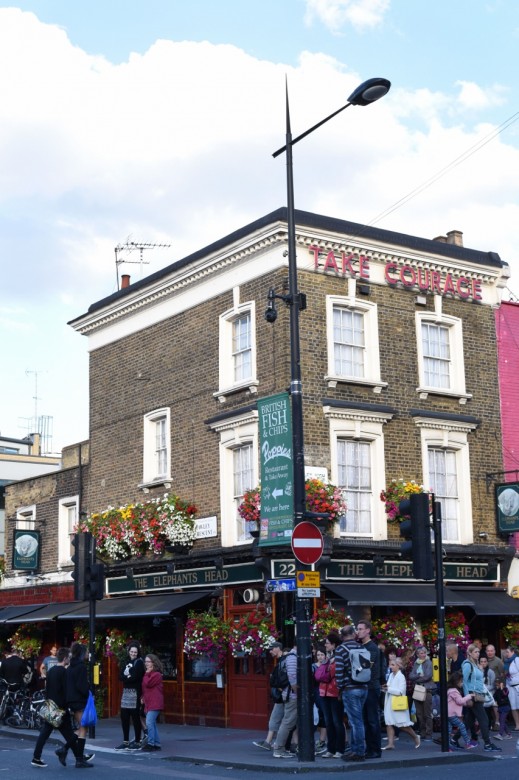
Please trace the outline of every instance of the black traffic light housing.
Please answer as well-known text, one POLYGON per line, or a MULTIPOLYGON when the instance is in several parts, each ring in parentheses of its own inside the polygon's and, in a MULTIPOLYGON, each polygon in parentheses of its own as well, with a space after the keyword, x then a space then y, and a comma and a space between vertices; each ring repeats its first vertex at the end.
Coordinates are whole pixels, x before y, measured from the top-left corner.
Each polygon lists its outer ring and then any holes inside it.
POLYGON ((401 544, 401 555, 410 556, 413 564, 413 574, 416 579, 434 580, 431 537, 431 526, 429 510, 429 493, 420 493, 411 495, 409 499, 402 500, 399 505, 399 514, 403 516, 409 516, 409 519, 403 520, 400 525, 400 535, 407 540, 401 544))
POLYGON ((74 564, 74 569, 72 573, 72 578, 74 581, 74 598, 81 601, 92 599, 102 599, 104 595, 104 564, 95 562, 95 541, 91 533, 85 532, 75 534, 72 540, 72 544, 75 549, 71 559, 74 564))

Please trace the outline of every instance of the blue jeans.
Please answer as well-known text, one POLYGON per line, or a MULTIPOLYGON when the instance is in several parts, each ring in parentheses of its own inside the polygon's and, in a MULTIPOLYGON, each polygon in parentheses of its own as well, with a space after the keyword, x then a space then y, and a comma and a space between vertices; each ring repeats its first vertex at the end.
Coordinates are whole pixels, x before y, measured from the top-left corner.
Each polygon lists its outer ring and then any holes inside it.
POLYGON ((366 700, 368 692, 367 687, 357 688, 346 688, 343 692, 343 697, 344 709, 348 718, 351 730, 351 738, 350 743, 352 752, 357 755, 365 756, 365 733, 363 717, 363 707, 366 700))
POLYGON ((160 740, 156 724, 157 719, 160 713, 160 710, 151 710, 146 713, 146 727, 148 731, 148 744, 153 745, 160 746, 160 740))
POLYGON ((325 720, 327 740, 327 750, 334 754, 338 752, 342 754, 345 752, 345 730, 343 718, 343 704, 341 699, 333 697, 320 697, 325 720))
POLYGON ((464 723, 462 719, 457 716, 448 716, 449 732, 449 739, 452 740, 453 734, 453 728, 457 727, 465 743, 468 744, 470 740, 467 730, 464 723))

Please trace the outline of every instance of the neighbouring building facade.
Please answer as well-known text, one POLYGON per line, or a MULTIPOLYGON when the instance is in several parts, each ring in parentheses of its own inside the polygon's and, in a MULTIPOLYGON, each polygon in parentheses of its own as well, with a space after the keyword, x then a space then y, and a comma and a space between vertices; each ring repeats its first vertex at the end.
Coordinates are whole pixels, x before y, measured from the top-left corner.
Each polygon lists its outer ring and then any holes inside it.
MULTIPOLYGON (((398 523, 390 520, 380 494, 395 480, 416 481, 441 502, 446 606, 463 611, 474 635, 499 644, 501 626, 518 604, 507 594, 509 570, 515 551, 508 537, 497 533, 493 491, 488 489, 488 475, 504 472, 495 319, 509 274, 507 264, 494 253, 464 248, 459 231, 431 240, 296 211, 296 237, 299 284, 308 304, 300 314, 305 470, 341 488, 348 510, 326 537, 325 555, 320 564, 322 601, 343 607, 351 617, 384 615, 404 608, 419 621, 435 613, 434 585, 414 581, 410 562, 401 559, 398 523)), ((260 605, 272 618, 287 644, 293 640, 293 592, 272 592, 265 583, 295 577, 296 567, 289 542, 264 546, 237 511, 245 492, 259 484, 260 444, 257 401, 285 392, 290 382, 289 309, 277 299, 278 316, 274 324, 264 320, 268 291, 287 294, 287 210, 282 208, 96 303, 70 324, 90 342, 90 430, 88 469, 84 471, 78 510, 89 514, 174 493, 197 506, 197 537, 191 549, 170 549, 166 555, 107 561, 106 599, 98 604, 98 617, 108 625, 135 626, 169 659, 166 717, 174 721, 264 728, 269 704, 265 659, 228 658, 223 679, 210 670, 206 679, 182 651, 187 609, 208 610, 236 621, 260 605)), ((54 620, 53 630, 69 633, 72 622, 86 618, 84 604, 53 609, 48 595, 33 602, 48 605, 29 614, 54 620)), ((79 488, 63 484, 53 502, 79 495, 79 488)), ((43 572, 57 568, 56 549, 45 552, 43 572)), ((15 517, 20 487, 9 490, 10 514, 15 517)), ((13 589, 15 572, 7 572, 6 584, 13 589)))

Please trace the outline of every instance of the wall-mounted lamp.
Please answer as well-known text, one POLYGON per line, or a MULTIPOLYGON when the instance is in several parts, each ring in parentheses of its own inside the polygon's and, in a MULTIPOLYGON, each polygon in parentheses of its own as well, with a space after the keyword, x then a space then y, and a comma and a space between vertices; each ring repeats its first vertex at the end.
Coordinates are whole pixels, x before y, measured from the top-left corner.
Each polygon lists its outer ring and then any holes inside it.
POLYGON ((218 571, 222 571, 224 566, 224 561, 223 556, 217 556, 215 559, 215 567, 218 571))
POLYGON ((174 562, 170 562, 166 564, 166 570, 167 574, 171 575, 175 573, 175 564, 174 562))
POLYGON ((125 574, 127 578, 132 579, 133 579, 134 576, 134 572, 132 567, 127 567, 125 570, 125 574))

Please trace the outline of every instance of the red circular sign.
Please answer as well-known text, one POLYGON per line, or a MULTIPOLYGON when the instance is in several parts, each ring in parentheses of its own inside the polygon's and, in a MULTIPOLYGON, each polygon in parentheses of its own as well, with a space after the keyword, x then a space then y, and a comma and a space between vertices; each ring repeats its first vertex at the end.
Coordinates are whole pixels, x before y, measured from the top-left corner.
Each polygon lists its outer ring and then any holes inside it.
POLYGON ((321 558, 324 547, 324 543, 323 536, 319 528, 314 524, 307 521, 303 521, 296 525, 293 531, 291 544, 294 555, 298 561, 304 564, 315 564, 321 558))

